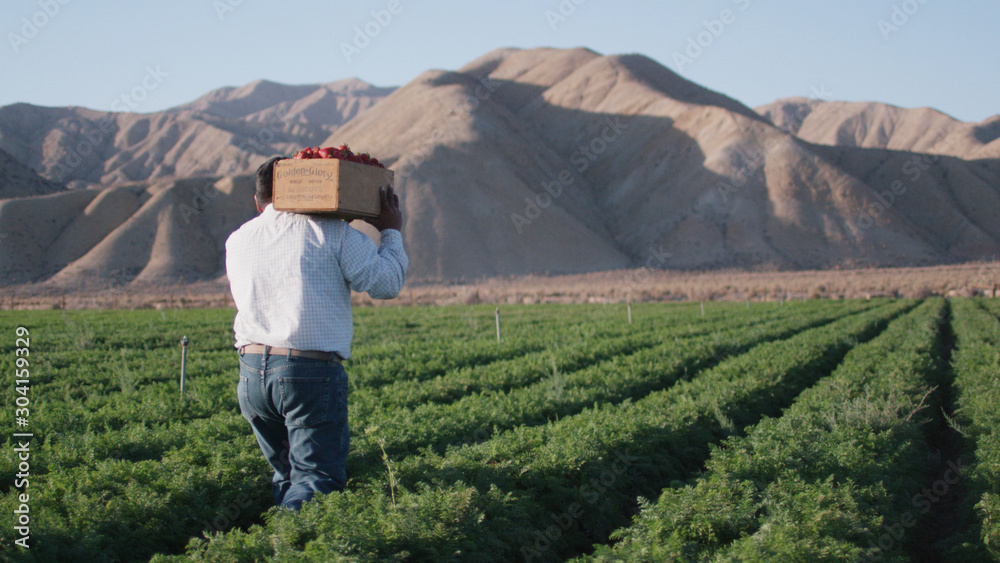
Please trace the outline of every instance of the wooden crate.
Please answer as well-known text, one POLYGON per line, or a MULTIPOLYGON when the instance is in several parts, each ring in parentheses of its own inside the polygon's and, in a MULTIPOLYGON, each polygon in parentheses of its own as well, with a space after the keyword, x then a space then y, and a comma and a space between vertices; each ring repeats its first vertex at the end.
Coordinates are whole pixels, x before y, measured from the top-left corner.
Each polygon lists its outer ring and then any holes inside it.
POLYGON ((377 217, 380 213, 379 188, 393 183, 394 173, 390 170, 338 159, 287 159, 276 162, 274 167, 272 203, 276 210, 303 213, 313 213, 327 215, 346 220, 377 217))

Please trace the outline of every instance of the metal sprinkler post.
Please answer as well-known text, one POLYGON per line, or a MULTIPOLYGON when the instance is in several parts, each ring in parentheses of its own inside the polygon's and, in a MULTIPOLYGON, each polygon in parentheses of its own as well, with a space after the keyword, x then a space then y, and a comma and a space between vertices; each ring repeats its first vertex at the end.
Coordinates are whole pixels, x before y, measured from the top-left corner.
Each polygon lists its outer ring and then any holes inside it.
POLYGON ((182 347, 181 369, 180 382, 180 394, 183 399, 185 387, 186 369, 186 365, 187 347, 189 342, 188 338, 184 336, 181 341, 182 347))
POLYGON ((495 310, 497 339, 499 343, 501 340, 501 332, 500 313, 499 306, 495 310))

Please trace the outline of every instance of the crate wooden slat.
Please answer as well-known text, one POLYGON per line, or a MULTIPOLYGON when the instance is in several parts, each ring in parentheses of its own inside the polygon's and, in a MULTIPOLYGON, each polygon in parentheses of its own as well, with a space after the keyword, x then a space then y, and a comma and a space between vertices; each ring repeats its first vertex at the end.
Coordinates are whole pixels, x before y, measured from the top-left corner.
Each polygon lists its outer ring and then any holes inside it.
POLYGON ((393 183, 394 173, 390 170, 338 159, 285 159, 277 162, 274 167, 272 203, 276 210, 303 213, 321 214, 348 220, 377 217, 380 212, 379 188, 393 183))

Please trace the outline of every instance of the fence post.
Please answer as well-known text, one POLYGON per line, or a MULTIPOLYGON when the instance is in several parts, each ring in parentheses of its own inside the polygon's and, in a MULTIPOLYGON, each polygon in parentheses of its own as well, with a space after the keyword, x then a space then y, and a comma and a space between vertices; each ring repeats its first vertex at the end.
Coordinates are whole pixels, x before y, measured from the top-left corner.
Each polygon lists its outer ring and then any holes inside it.
POLYGON ((628 315, 628 324, 632 325, 632 312, 630 300, 627 305, 628 315))

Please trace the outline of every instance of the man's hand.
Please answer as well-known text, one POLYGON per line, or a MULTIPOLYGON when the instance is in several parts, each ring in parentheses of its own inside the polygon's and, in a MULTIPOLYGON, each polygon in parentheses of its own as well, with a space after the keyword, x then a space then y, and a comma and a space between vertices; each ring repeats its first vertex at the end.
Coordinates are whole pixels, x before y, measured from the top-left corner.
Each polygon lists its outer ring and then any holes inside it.
POLYGON ((387 229, 401 230, 403 222, 402 217, 402 213, 399 207, 399 201, 398 197, 394 192, 391 184, 386 188, 380 188, 380 195, 381 203, 380 214, 378 217, 364 220, 380 231, 387 229))

